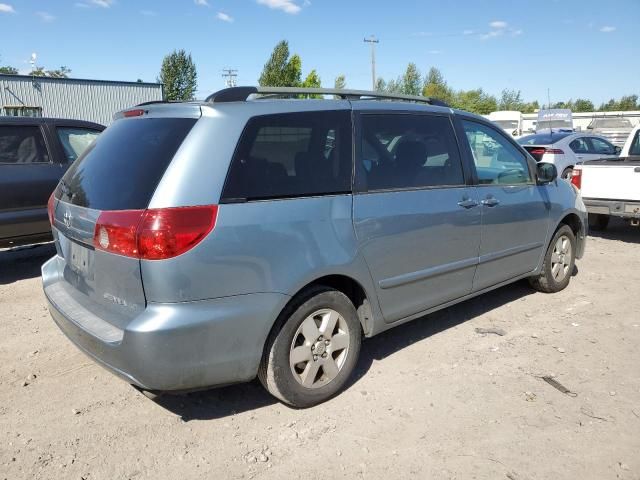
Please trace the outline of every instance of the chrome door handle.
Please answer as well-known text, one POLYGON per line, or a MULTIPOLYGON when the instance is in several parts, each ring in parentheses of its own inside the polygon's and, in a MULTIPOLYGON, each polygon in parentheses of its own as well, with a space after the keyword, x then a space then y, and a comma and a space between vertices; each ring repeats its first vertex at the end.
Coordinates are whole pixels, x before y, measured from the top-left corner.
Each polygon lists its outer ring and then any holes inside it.
POLYGON ((458 202, 458 205, 463 208, 468 209, 478 206, 478 202, 472 199, 467 199, 458 202))
POLYGON ((482 205, 490 207, 492 207, 496 206, 500 204, 500 201, 492 196, 481 201, 482 205))

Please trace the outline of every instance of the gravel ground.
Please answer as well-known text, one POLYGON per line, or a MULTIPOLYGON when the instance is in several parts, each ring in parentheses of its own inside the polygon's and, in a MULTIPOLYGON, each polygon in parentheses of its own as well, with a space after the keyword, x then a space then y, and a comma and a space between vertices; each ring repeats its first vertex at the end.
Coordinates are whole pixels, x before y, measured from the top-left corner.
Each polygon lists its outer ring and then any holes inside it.
POLYGON ((346 391, 326 404, 307 410, 294 410, 274 401, 255 383, 151 401, 86 358, 56 329, 46 309, 39 278, 39 265, 53 253, 51 245, 0 254, 0 479, 219 479, 432 478, 455 479, 640 479, 640 231, 616 222, 605 235, 589 238, 586 257, 578 263, 579 271, 565 291, 554 295, 535 293, 522 282, 428 316, 365 342, 355 379, 346 391), (542 378, 550 375, 573 394, 563 393, 542 378), (476 328, 502 328, 506 335, 476 333, 476 328))

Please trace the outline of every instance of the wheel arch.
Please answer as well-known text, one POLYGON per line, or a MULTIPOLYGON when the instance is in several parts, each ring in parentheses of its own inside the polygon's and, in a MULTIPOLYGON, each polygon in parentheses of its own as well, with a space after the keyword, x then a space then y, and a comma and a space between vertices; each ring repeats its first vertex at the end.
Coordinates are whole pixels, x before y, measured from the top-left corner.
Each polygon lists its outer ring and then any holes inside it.
POLYGON ((576 239, 577 247, 576 258, 581 258, 584 251, 584 244, 586 240, 586 236, 587 228, 580 216, 574 212, 569 212, 563 216, 556 226, 551 237, 552 239, 554 234, 561 226, 566 225, 572 230, 576 239))

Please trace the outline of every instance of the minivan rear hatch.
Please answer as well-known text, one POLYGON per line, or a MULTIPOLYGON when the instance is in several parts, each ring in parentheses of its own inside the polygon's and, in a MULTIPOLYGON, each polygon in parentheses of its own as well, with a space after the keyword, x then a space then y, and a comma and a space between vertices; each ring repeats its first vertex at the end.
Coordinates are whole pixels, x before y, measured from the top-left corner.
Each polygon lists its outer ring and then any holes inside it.
MULTIPOLYGON (((70 315, 94 316, 121 330, 147 306, 140 271, 140 260, 134 255, 119 254, 100 247, 95 225, 103 215, 122 216, 131 211, 145 211, 157 186, 180 146, 196 122, 198 118, 172 118, 164 116, 147 116, 143 114, 136 118, 122 118, 115 121, 69 169, 56 188, 52 206, 53 228, 57 252, 58 281, 45 286, 45 290, 52 288, 56 290, 50 297, 68 304, 57 306, 70 315)), ((111 238, 112 247, 126 236, 125 232, 111 238)))

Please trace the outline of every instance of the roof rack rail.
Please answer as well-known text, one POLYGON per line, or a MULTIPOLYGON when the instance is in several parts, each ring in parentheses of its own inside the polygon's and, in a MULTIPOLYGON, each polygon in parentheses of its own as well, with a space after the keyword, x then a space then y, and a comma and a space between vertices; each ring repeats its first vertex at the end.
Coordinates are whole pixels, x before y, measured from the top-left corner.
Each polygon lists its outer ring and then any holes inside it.
POLYGON ((212 94, 205 99, 206 102, 219 103, 247 101, 249 96, 254 95, 258 95, 269 98, 278 97, 288 97, 300 95, 331 95, 348 100, 361 100, 365 99, 386 100, 396 100, 420 103, 425 103, 437 106, 449 107, 449 105, 440 100, 428 97, 397 94, 390 94, 372 91, 322 88, 278 87, 264 87, 243 86, 239 87, 232 87, 223 89, 212 94))

